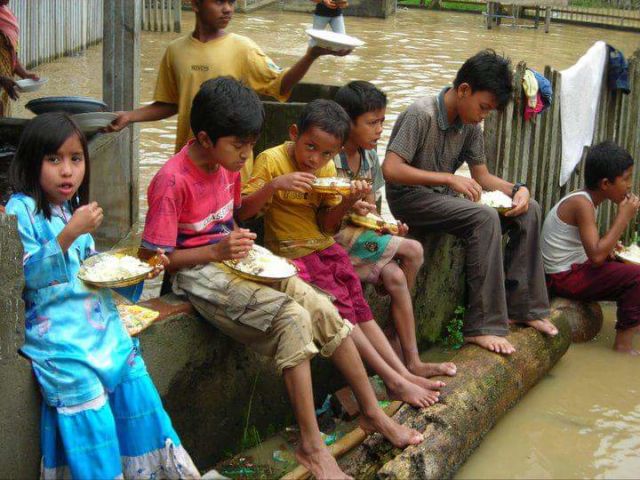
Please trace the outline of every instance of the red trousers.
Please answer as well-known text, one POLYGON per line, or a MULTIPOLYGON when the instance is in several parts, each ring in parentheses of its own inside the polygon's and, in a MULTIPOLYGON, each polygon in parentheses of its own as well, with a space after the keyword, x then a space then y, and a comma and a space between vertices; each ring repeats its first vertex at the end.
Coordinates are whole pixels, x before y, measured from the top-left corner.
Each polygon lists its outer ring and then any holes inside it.
POLYGON ((576 300, 589 301, 616 301, 618 307, 616 329, 625 330, 640 325, 640 266, 621 263, 614 261, 608 261, 598 267, 589 262, 573 265, 570 271, 547 275, 549 288, 552 294, 576 300))

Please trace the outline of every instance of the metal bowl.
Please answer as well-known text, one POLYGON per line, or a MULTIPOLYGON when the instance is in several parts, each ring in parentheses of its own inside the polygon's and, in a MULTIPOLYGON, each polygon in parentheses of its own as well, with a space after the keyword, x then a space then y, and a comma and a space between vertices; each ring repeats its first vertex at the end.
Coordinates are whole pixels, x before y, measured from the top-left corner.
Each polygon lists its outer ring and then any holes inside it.
POLYGON ((60 96, 58 97, 44 97, 32 100, 27 103, 25 107, 35 114, 40 114, 50 112, 56 112, 60 111, 72 114, 77 114, 93 112, 102 112, 107 110, 107 105, 103 102, 89 97, 71 96, 60 96))
POLYGON ((149 257, 148 250, 142 248, 132 247, 127 247, 97 254, 86 259, 80 267, 78 274, 78 278, 88 285, 99 288, 119 288, 134 285, 146 279, 147 275, 152 271, 154 266, 158 263, 157 257, 149 257), (94 265, 106 255, 122 256, 127 255, 136 257, 144 261, 149 264, 149 268, 147 272, 124 279, 109 281, 93 281, 86 277, 86 269, 94 265))

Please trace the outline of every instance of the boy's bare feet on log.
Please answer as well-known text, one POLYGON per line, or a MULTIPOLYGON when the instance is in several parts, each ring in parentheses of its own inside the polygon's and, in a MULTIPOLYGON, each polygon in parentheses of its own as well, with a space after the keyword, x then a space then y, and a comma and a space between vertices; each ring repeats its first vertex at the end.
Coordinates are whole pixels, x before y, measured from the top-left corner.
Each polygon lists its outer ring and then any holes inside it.
POLYGON ((392 385, 386 383, 387 392, 390 399, 403 401, 417 408, 424 408, 433 405, 438 401, 440 392, 424 388, 400 376, 400 379, 392 385))
POLYGON ((416 375, 410 372, 406 373, 408 374, 403 375, 404 378, 417 385, 425 389, 430 390, 438 390, 446 386, 445 382, 434 380, 428 379, 421 376, 416 375))
POLYGON ((512 320, 508 321, 513 324, 515 323, 522 324, 529 326, 535 329, 548 336, 552 337, 558 335, 558 329, 548 318, 539 319, 526 321, 517 322, 512 320))
POLYGON ((407 367, 410 372, 420 377, 425 377, 440 376, 444 375, 449 376, 455 376, 457 372, 457 368, 455 364, 451 362, 435 363, 430 363, 417 361, 408 363, 407 367))
POLYGON ((416 445, 420 443, 424 440, 424 436, 418 431, 400 424, 385 414, 381 409, 377 409, 375 413, 371 416, 362 414, 359 421, 360 428, 367 434, 378 432, 382 434, 391 444, 398 448, 404 448, 411 445, 416 445))
POLYGON ((493 335, 481 335, 479 336, 472 336, 464 338, 465 343, 473 343, 492 352, 508 355, 514 353, 515 349, 506 338, 493 335))

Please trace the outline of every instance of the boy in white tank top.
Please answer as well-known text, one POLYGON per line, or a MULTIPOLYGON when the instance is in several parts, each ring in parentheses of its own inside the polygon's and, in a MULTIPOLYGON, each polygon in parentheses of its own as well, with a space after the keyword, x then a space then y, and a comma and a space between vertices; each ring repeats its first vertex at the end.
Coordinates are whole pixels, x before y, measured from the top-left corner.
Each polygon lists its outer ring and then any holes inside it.
POLYGON ((629 191, 632 185, 633 159, 628 152, 614 143, 607 141, 592 147, 585 160, 585 190, 573 193, 562 199, 550 212, 544 222, 542 233, 542 249, 545 269, 552 294, 582 301, 617 301, 616 339, 613 346, 614 350, 634 355, 640 355, 640 351, 633 348, 633 336, 640 332, 640 266, 621 263, 614 260, 614 253, 621 245, 619 241, 630 222, 635 218, 640 207, 640 199, 629 191), (600 237, 596 217, 596 208, 606 199, 618 204, 618 212, 609 230, 600 237))

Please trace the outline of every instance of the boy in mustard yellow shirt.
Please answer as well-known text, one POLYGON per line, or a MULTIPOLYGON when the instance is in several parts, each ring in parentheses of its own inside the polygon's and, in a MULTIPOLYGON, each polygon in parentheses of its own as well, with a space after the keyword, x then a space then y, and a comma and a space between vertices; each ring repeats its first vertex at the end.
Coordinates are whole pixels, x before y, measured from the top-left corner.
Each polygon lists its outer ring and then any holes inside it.
POLYGON ((343 196, 314 193, 311 186, 316 177, 336 177, 336 169, 332 160, 339 151, 349 135, 350 120, 347 114, 337 103, 327 100, 316 100, 306 105, 297 123, 289 128, 292 141, 265 151, 257 157, 252 176, 243 189, 243 206, 238 216, 242 220, 253 217, 261 211, 265 211, 265 245, 276 254, 292 259, 298 268, 300 277, 331 295, 335 305, 342 317, 355 325, 352 336, 363 359, 380 375, 392 396, 418 407, 426 407, 438 401, 439 392, 433 389, 443 386, 443 382, 436 382, 412 374, 404 365, 392 348, 383 332, 374 320, 373 315, 365 299, 359 279, 352 266, 347 253, 333 238, 341 223, 343 217, 355 203, 371 190, 366 182, 355 181, 351 183, 351 193, 343 196))
MULTIPOLYGON (((109 131, 118 131, 133 122, 156 121, 178 114, 175 152, 179 152, 193 135, 190 126, 191 104, 202 83, 206 80, 222 76, 230 76, 242 82, 260 94, 271 96, 281 101, 287 100, 294 85, 300 81, 316 59, 323 55, 346 55, 348 51, 335 52, 319 47, 310 47, 302 58, 289 69, 284 70, 279 67, 249 38, 225 31, 233 16, 235 5, 235 0, 192 0, 192 7, 196 16, 196 24, 193 32, 170 43, 160 63, 153 103, 131 111, 118 112, 118 116, 109 127, 109 131)), ((252 160, 247 163, 243 172, 251 172, 252 160)))

